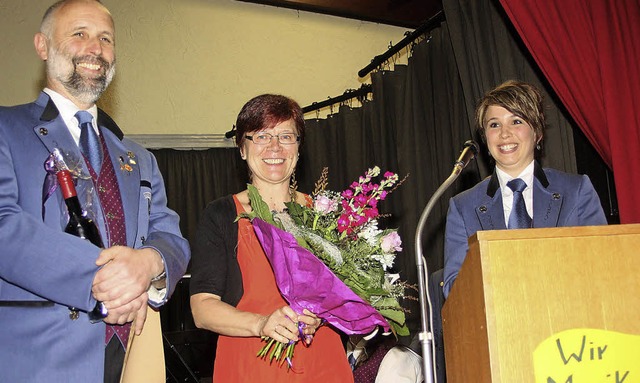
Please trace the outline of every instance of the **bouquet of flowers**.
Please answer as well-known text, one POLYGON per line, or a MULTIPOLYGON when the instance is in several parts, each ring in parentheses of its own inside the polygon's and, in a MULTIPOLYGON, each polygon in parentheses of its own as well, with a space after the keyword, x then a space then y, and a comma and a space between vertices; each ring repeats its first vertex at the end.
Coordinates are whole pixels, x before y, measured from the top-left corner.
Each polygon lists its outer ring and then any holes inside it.
MULTIPOLYGON (((378 184, 373 180, 380 175, 380 169, 376 167, 370 169, 347 189, 341 193, 326 190, 328 172, 325 168, 312 196, 312 206, 302 206, 294 202, 287 203, 285 212, 272 212, 261 198, 256 188, 249 184, 249 196, 253 212, 240 216, 252 219, 254 229, 273 268, 278 288, 293 309, 300 313, 305 307, 324 320, 348 334, 368 334, 380 327, 397 335, 409 335, 405 321, 405 312, 399 303, 408 285, 399 279, 399 275, 390 273, 397 252, 402 250, 400 237, 396 230, 378 228, 378 203, 402 183, 397 174, 385 172, 378 184)), ((276 359, 282 364, 286 360, 290 368, 295 344, 283 344, 265 336, 266 345, 258 352, 258 357, 271 360, 276 359)))

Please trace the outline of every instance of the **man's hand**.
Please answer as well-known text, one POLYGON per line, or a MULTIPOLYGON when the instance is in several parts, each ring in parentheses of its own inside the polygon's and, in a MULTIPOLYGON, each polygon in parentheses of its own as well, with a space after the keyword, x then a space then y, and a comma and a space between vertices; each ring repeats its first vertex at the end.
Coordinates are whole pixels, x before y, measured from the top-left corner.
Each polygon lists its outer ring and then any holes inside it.
POLYGON ((142 331, 143 326, 146 319, 148 294, 145 292, 137 298, 125 305, 117 307, 108 308, 108 315, 103 321, 110 324, 117 324, 121 325, 136 320, 135 326, 136 334, 142 331))
POLYGON ((114 246, 101 252, 95 264, 102 267, 96 274, 93 283, 92 291, 95 299, 104 303, 109 312, 109 317, 112 317, 111 310, 116 310, 117 323, 125 317, 133 320, 140 308, 140 303, 135 303, 143 294, 147 297, 146 292, 149 288, 151 279, 162 272, 163 266, 161 256, 152 248, 134 249, 122 246, 114 246))

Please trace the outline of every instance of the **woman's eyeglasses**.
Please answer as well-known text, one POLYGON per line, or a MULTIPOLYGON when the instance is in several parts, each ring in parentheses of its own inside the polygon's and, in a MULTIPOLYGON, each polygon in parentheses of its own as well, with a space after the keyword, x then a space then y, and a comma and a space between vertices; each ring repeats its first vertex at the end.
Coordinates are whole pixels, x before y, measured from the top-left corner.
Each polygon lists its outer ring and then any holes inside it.
POLYGON ((249 136, 250 135, 245 135, 246 139, 247 139, 258 145, 266 145, 271 142, 272 138, 276 137, 279 143, 284 145, 288 145, 293 144, 300 141, 300 137, 293 133, 282 133, 274 135, 267 133, 260 133, 249 136))

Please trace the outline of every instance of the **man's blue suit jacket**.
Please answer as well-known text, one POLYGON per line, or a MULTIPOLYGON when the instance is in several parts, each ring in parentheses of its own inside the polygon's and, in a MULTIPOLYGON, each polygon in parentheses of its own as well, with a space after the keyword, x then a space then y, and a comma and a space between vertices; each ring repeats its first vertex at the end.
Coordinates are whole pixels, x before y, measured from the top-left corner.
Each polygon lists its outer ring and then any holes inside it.
MULTIPOLYGON (((447 297, 468 252, 468 238, 481 230, 497 230, 506 229, 502 198, 496 173, 471 188, 457 195, 450 200, 445 232, 444 261, 444 293, 447 297)), ((552 169, 542 169, 536 161, 534 168, 533 205, 533 215, 532 224, 534 228, 574 226, 605 225, 607 221, 601 206, 599 198, 587 176, 566 173, 552 169)))
MULTIPOLYGON (((47 174, 43 165, 52 150, 57 147, 79 159, 83 157, 49 96, 44 91, 34 103, 11 107, 0 107, 0 345, 0 382, 99 382, 103 379, 105 324, 91 324, 85 314, 96 305, 91 293, 92 282, 98 269, 94 263, 101 250, 87 241, 63 233, 65 205, 60 192, 56 190, 43 206, 43 186, 47 174), (71 321, 68 306, 81 310, 79 319, 71 321)), ((157 249, 165 261, 168 298, 185 271, 190 255, 189 246, 179 231, 179 217, 166 206, 165 188, 154 157, 141 146, 123 137, 122 132, 106 114, 99 110, 98 121, 118 179, 126 224, 127 245, 132 248, 149 247, 157 249)), ((107 235, 102 224, 101 208, 97 205, 98 222, 105 244, 107 235)))

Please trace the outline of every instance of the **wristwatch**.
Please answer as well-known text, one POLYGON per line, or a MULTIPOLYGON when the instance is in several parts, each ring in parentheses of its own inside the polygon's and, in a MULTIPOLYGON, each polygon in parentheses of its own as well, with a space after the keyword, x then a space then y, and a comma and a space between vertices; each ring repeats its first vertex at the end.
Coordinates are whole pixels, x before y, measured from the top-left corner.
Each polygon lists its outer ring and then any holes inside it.
POLYGON ((165 278, 166 278, 166 271, 164 268, 163 270, 160 274, 155 277, 151 279, 151 283, 157 282, 165 278))

